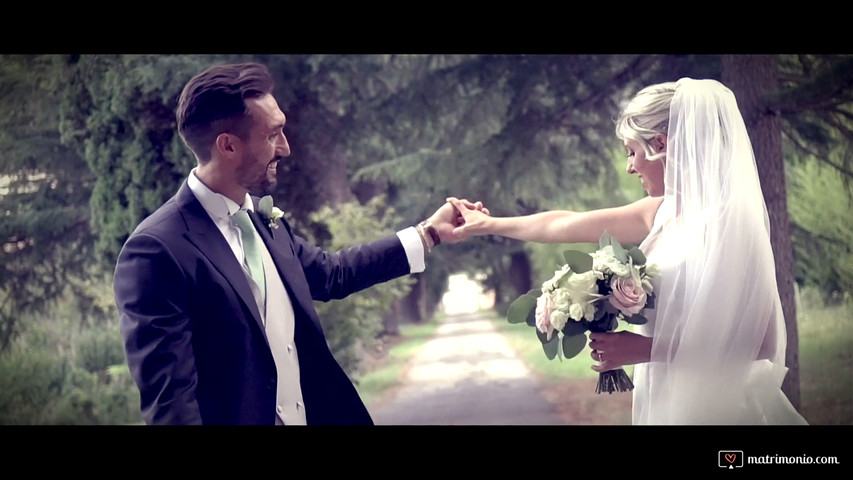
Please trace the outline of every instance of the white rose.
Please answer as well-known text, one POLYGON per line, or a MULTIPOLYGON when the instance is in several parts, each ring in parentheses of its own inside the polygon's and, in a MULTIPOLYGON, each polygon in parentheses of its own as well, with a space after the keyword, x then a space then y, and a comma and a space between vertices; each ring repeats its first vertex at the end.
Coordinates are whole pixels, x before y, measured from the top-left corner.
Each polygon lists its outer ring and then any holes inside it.
POLYGON ((557 288, 553 293, 552 297, 555 310, 559 310, 565 312, 569 311, 569 308, 572 302, 572 298, 567 290, 562 288, 557 288))
POLYGON ((595 308, 593 304, 591 303, 587 303, 583 305, 584 309, 584 318, 588 321, 593 321, 595 313, 595 308))
POLYGON ((578 303, 586 303, 594 300, 598 295, 597 277, 594 271, 589 271, 579 274, 575 274, 569 277, 564 288, 568 291, 571 298, 578 303))
POLYGON ((658 265, 656 264, 647 264, 645 270, 645 274, 651 277, 658 277, 660 274, 660 269, 658 265))
POLYGON ((563 265, 560 270, 556 270, 552 278, 544 282, 542 286, 542 290, 546 292, 550 292, 554 291, 557 287, 559 282, 566 274, 570 272, 568 265, 563 265))
MULTIPOLYGON (((571 318, 576 321, 580 321, 584 316, 584 306, 578 303, 573 303, 569 309, 569 313, 571 318)), ((588 305, 592 306, 589 303, 588 305)))
POLYGON ((568 320, 568 315, 564 312, 560 310, 555 310, 551 312, 550 322, 553 329, 558 330, 562 330, 565 326, 568 320))

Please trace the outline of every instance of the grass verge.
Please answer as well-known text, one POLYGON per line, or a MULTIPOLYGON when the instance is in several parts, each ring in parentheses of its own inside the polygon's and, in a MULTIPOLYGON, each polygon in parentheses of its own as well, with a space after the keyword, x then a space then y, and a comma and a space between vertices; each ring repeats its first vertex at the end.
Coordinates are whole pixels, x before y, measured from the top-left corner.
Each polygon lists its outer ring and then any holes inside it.
POLYGON ((801 414, 813 425, 853 425, 853 344, 853 305, 838 305, 819 308, 802 308, 799 314, 798 330, 801 398, 801 414))
POLYGON ((368 406, 378 403, 385 398, 390 391, 400 383, 409 361, 434 334, 439 325, 437 320, 422 324, 405 324, 400 326, 400 335, 389 342, 390 348, 385 356, 370 371, 366 372, 357 379, 356 387, 362 399, 368 406))

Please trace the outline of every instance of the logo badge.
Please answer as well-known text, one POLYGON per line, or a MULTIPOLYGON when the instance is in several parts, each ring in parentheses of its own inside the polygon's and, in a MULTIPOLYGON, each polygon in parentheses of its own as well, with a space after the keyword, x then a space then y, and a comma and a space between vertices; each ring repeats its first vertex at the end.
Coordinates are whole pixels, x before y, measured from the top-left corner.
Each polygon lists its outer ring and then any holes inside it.
POLYGON ((739 450, 723 450, 718 452, 718 466, 721 468, 726 468, 731 469, 743 467, 743 452, 739 450))

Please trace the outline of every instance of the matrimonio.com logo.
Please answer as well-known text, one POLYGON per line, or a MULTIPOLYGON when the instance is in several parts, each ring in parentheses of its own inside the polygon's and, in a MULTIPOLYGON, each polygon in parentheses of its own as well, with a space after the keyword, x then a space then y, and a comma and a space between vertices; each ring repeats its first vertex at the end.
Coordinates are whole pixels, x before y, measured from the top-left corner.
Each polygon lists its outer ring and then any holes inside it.
POLYGON ((743 456, 743 451, 737 450, 722 450, 718 452, 718 467, 723 468, 731 469, 738 468, 742 468, 744 463, 743 456))

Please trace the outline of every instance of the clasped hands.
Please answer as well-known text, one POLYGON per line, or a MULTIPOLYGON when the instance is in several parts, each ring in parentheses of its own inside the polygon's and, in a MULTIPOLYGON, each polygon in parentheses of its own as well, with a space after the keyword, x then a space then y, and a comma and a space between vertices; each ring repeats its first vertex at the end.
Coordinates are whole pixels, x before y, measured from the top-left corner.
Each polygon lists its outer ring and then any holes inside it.
POLYGON ((457 243, 469 239, 472 235, 477 234, 476 230, 470 228, 471 224, 476 222, 479 216, 488 218, 491 212, 480 202, 472 202, 468 200, 449 197, 446 203, 441 206, 428 220, 435 228, 438 233, 442 243, 457 243))

